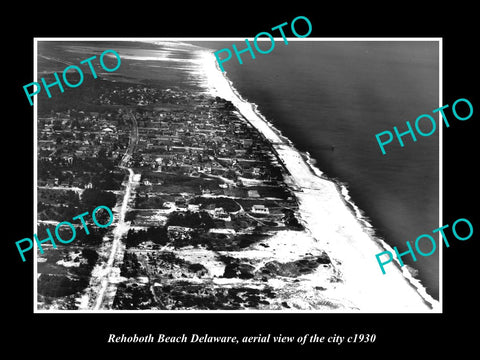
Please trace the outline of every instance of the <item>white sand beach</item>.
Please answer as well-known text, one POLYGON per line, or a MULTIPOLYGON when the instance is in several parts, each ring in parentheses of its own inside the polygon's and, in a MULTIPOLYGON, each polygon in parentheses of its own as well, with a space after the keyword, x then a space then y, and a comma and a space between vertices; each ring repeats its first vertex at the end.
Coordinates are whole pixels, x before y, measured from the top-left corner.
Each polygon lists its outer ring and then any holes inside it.
POLYGON ((244 101, 232 86, 224 74, 217 67, 215 58, 212 53, 205 52, 203 64, 207 85, 212 95, 221 97, 232 102, 241 114, 249 122, 270 141, 289 174, 286 183, 291 184, 298 199, 301 218, 305 226, 317 243, 318 248, 327 253, 335 266, 341 280, 330 293, 335 292, 335 298, 340 299, 362 312, 382 313, 387 312, 395 313, 412 312, 441 312, 440 303, 427 294, 420 282, 412 277, 405 268, 401 268, 398 264, 390 264, 385 275, 381 271, 375 257, 378 253, 389 249, 386 243, 372 235, 372 230, 359 220, 348 206, 337 185, 331 181, 318 176, 322 172, 314 171, 305 159, 286 138, 260 115, 253 104, 244 101))

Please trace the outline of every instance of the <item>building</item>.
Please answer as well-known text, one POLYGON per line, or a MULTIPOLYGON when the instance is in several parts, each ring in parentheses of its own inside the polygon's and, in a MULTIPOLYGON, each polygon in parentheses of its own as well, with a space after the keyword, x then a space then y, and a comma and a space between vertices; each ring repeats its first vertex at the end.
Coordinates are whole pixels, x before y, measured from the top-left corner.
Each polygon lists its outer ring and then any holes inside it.
POLYGON ((269 214, 269 209, 263 205, 261 204, 257 204, 259 205, 253 205, 251 210, 253 213, 260 214, 269 214))
POLYGON ((223 208, 224 207, 217 207, 219 208, 215 208, 213 212, 212 217, 215 219, 226 221, 231 221, 231 217, 230 216, 223 208))

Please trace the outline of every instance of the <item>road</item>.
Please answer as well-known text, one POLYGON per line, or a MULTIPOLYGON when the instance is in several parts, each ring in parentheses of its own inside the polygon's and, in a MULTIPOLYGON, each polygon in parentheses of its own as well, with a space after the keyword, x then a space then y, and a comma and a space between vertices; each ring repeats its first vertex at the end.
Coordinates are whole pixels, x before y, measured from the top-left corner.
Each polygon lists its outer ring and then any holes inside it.
POLYGON ((118 215, 118 220, 115 228, 113 231, 113 238, 108 259, 101 271, 96 272, 96 277, 95 281, 90 283, 100 284, 99 290, 95 292, 96 298, 88 303, 94 303, 93 310, 97 310, 101 309, 110 308, 113 302, 115 291, 107 291, 109 285, 113 285, 115 290, 120 274, 120 270, 114 266, 115 260, 119 258, 123 258, 124 247, 121 241, 122 237, 127 233, 130 227, 125 221, 125 216, 128 209, 128 205, 134 183, 134 173, 132 169, 127 167, 130 159, 138 142, 138 124, 136 119, 132 112, 130 111, 133 126, 128 148, 119 166, 120 168, 128 171, 129 175, 122 203, 118 215))

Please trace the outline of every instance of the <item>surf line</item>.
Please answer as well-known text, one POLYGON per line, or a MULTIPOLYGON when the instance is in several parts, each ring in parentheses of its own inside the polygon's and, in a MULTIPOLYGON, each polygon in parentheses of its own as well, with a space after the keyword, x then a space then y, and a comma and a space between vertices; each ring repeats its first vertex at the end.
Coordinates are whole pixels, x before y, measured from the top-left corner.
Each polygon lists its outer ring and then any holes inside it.
MULTIPOLYGON (((431 235, 427 234, 421 234, 415 241, 415 248, 418 254, 424 257, 431 256, 436 250, 437 246, 435 240, 431 235), (426 238, 431 242, 432 246, 431 250, 429 252, 425 252, 421 250, 419 244, 421 239, 426 238)), ((453 234, 457 239, 461 241, 465 241, 469 239, 473 234, 473 225, 468 219, 464 218, 460 218, 454 222, 451 229, 453 234), (468 226, 469 234, 463 237, 458 234, 456 227, 460 222, 465 222, 468 226)), ((375 255, 378 263, 380 267, 383 274, 387 274, 383 266, 393 261, 393 254, 389 251, 385 251, 375 255), (380 257, 383 255, 388 255, 388 260, 380 262, 380 257)), ((402 261, 402 257, 408 254, 412 256, 413 261, 416 263, 417 259, 409 241, 406 242, 408 250, 400 254, 396 246, 394 248, 398 261, 402 267, 406 264, 402 261)), ((451 246, 450 245, 445 234, 444 230, 450 226, 447 224, 443 226, 433 230, 432 233, 440 232, 443 238, 445 244, 447 248, 451 246)))

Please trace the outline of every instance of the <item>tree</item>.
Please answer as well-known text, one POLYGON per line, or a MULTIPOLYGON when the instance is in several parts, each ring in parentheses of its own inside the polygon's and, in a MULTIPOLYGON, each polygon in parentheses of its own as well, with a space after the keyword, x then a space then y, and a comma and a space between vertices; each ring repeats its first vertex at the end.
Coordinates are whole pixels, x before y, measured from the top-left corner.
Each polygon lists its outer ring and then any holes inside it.
POLYGON ((108 206, 111 210, 115 206, 116 202, 116 197, 113 193, 96 189, 85 189, 82 195, 81 201, 83 208, 87 209, 94 208, 100 205, 108 206))
POLYGON ((197 213, 193 213, 189 211, 185 213, 177 212, 173 212, 170 216, 167 222, 167 226, 180 226, 194 228, 202 228, 206 230, 215 227, 214 221, 211 218, 206 212, 202 211, 197 213))
POLYGON ((80 124, 78 119, 76 117, 70 124, 71 128, 72 128, 76 129, 80 127, 80 124))
POLYGON ((86 259, 87 261, 88 267, 93 268, 98 258, 98 253, 94 250, 88 248, 84 248, 82 251, 82 257, 86 259))
POLYGON ((286 225, 295 229, 303 229, 303 225, 300 224, 293 211, 289 209, 285 209, 284 212, 285 215, 284 216, 283 220, 286 225))
POLYGON ((94 188, 104 190, 111 190, 116 189, 119 187, 118 186, 114 179, 114 174, 110 171, 106 170, 92 177, 92 184, 94 188))
POLYGON ((132 229, 130 229, 127 234, 127 236, 125 240, 126 246, 127 248, 136 247, 143 241, 145 241, 145 237, 146 231, 144 230, 140 230, 136 231, 132 229))
POLYGON ((98 152, 97 157, 100 159, 105 159, 106 157, 106 149, 103 147, 101 147, 98 152))
POLYGON ((149 239, 150 240, 154 243, 156 244, 163 245, 167 244, 168 240, 168 235, 167 231, 165 227, 149 227, 147 231, 147 235, 149 239))

